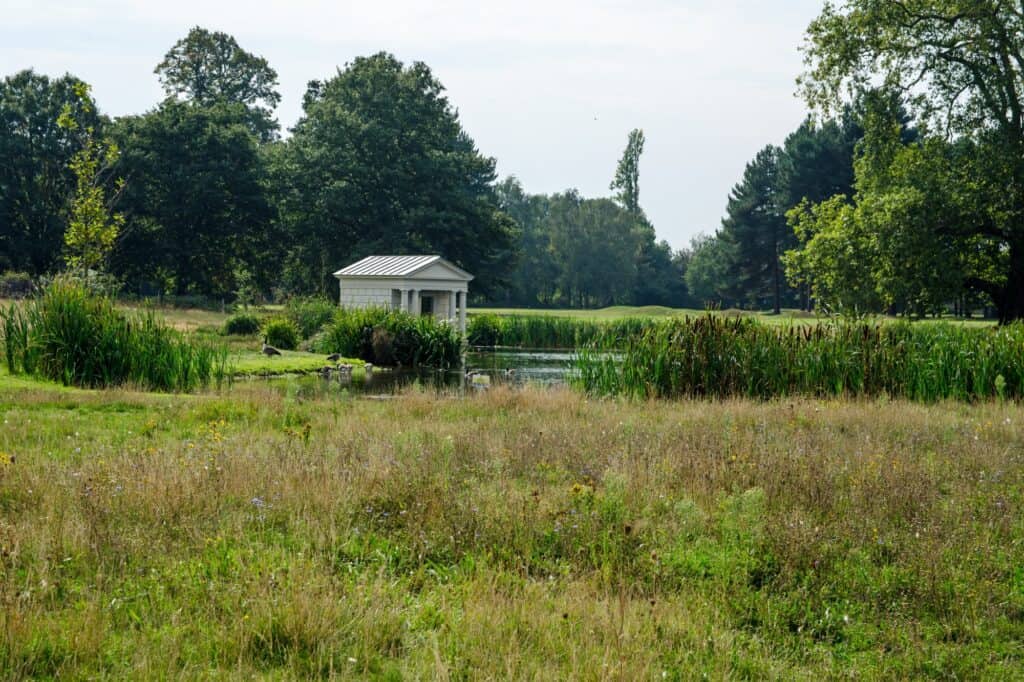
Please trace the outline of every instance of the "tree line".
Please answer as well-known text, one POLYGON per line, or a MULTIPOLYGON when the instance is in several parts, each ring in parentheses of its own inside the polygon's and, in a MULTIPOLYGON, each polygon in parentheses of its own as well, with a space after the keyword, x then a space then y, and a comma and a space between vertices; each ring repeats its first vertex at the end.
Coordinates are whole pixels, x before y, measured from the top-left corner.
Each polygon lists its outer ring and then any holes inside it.
POLYGON ((369 253, 439 252, 475 274, 477 299, 518 305, 583 307, 630 303, 686 307, 803 308, 835 313, 939 314, 991 308, 1003 322, 1024 317, 1024 13, 1006 0, 849 0, 839 7, 828 3, 807 30, 803 47, 806 69, 797 82, 811 114, 780 146, 768 145, 751 160, 727 200, 722 225, 678 251, 658 239, 641 206, 639 165, 645 141, 641 130, 631 132, 606 198, 586 198, 573 189, 550 195, 529 195, 516 178, 497 179, 494 160, 479 153, 431 70, 419 61, 407 66, 386 52, 356 59, 326 80, 309 82, 300 119, 285 140, 272 113, 280 99, 276 74, 267 61, 242 49, 231 36, 195 28, 172 48, 155 71, 168 96, 148 113, 111 119, 101 115, 78 79, 21 72, 3 80, 0 91, 0 268, 44 275, 74 261, 93 262, 79 253, 89 240, 111 242, 103 264, 132 291, 241 297, 333 291, 332 270, 369 253))
MULTIPOLYGON (((617 198, 588 200, 573 190, 555 197, 527 197, 514 178, 498 182, 494 159, 481 155, 427 64, 405 65, 387 52, 357 58, 329 78, 308 83, 301 117, 284 140, 273 112, 280 99, 276 73, 264 58, 245 52, 230 35, 196 28, 172 47, 154 70, 167 96, 147 113, 111 119, 100 114, 87 86, 71 75, 53 79, 26 69, 0 82, 0 268, 40 276, 74 263, 107 270, 131 293, 197 295, 226 299, 334 292, 332 271, 372 253, 438 252, 476 275, 475 295, 524 304, 588 305, 647 301, 672 304, 683 285, 666 242, 659 243, 637 200, 643 133, 634 130, 613 185, 617 198), (77 255, 70 226, 82 184, 90 187, 92 209, 110 213, 102 232, 111 244, 83 260, 77 255), (88 145, 88 140, 103 140, 111 162, 76 170, 75 160, 88 145), (561 274, 527 292, 524 278, 558 267, 561 274), (667 281, 662 290, 652 290, 650 268, 667 281), (543 257, 534 252, 544 231, 543 257)), ((101 230, 78 230, 98 239, 101 230)))

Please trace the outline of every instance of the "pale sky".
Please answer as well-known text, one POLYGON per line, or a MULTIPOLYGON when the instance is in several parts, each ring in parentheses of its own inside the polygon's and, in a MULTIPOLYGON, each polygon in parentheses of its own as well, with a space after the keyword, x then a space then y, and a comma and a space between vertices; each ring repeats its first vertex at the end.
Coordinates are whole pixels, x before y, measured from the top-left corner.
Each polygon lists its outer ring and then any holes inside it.
POLYGON ((740 177, 746 162, 766 143, 780 143, 804 119, 805 105, 793 95, 802 64, 798 50, 805 28, 820 10, 823 0, 524 0, 496 3, 479 0, 421 0, 417 2, 301 0, 286 2, 222 0, 0 0, 0 77, 28 67, 53 76, 69 72, 92 84, 101 111, 113 116, 143 112, 155 106, 163 94, 153 70, 166 51, 194 25, 232 34, 247 51, 264 56, 278 72, 283 99, 276 113, 283 128, 291 127, 301 114, 301 98, 308 80, 328 78, 353 58, 386 49, 405 62, 425 61, 444 85, 467 131, 484 154, 497 158, 499 175, 516 175, 530 193, 549 193, 575 187, 588 197, 605 196, 630 129, 640 126, 647 136, 640 177, 641 203, 661 237, 679 249, 698 233, 717 228, 730 190, 740 177))

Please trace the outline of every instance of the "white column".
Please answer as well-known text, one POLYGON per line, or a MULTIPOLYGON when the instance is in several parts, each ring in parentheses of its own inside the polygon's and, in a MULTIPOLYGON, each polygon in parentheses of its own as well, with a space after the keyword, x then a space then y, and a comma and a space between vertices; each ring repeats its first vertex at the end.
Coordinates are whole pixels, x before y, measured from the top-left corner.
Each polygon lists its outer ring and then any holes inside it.
POLYGON ((459 292, 460 305, 459 306, 459 328, 461 333, 465 335, 466 328, 467 306, 467 292, 459 292))
POLYGON ((454 323, 456 312, 456 292, 453 290, 448 290, 448 313, 447 318, 450 322, 454 323))
POLYGON ((421 307, 420 290, 416 289, 412 289, 412 300, 411 311, 410 311, 413 315, 418 316, 421 314, 421 307))
POLYGON ((408 310, 408 297, 409 289, 401 289, 400 292, 401 292, 400 307, 399 309, 404 312, 408 310))

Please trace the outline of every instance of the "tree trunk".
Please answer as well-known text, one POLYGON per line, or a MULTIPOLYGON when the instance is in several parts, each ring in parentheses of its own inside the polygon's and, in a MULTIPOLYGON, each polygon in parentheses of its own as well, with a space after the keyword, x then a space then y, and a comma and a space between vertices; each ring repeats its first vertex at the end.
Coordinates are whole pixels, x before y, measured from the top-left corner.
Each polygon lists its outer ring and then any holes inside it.
POLYGON ((781 312, 781 280, 780 265, 777 253, 776 256, 773 267, 774 283, 774 302, 773 311, 775 315, 779 315, 781 312))
POLYGON ((1024 240, 1019 240, 1011 243, 1009 255, 1010 257, 1009 270, 1006 285, 995 301, 1001 326, 1024 318, 1024 240))

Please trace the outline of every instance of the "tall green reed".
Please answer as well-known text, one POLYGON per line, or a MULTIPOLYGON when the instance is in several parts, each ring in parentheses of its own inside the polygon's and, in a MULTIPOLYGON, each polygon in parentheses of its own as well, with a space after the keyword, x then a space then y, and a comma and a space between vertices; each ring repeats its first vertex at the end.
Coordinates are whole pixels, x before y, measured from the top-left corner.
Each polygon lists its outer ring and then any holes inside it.
POLYGON ((1019 398, 1024 396, 1024 324, 995 328, 975 328, 943 323, 907 323, 860 324, 832 322, 809 326, 772 327, 749 319, 728 319, 710 316, 662 321, 627 339, 598 339, 578 352, 579 386, 594 394, 642 397, 731 397, 768 398, 791 395, 834 396, 890 396, 925 402, 949 399, 969 401, 996 397, 1019 398))
POLYGON ((72 279, 56 279, 37 298, 0 310, 0 328, 5 360, 9 373, 35 375, 70 385, 86 387, 105 387, 130 384, 149 390, 170 391, 189 391, 215 383, 219 386, 227 374, 227 349, 194 340, 169 327, 151 312, 129 315, 117 309, 111 299, 94 293, 72 279))
POLYGON ((511 347, 541 349, 574 349, 600 340, 605 343, 618 343, 641 332, 654 324, 653 320, 648 318, 626 318, 608 321, 598 321, 567 317, 539 315, 511 315, 505 316, 486 314, 470 316, 467 326, 467 340, 469 345, 479 347, 511 347))

